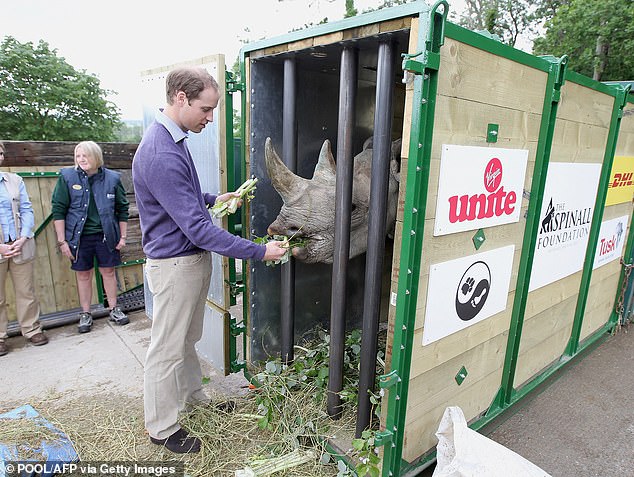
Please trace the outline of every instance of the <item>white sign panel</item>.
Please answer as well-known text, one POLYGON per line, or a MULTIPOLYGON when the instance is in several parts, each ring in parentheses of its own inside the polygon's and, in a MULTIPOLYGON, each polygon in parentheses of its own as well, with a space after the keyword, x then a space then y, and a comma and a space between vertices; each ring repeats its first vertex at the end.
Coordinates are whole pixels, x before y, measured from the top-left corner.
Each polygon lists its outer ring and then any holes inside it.
POLYGON ((434 232, 434 237, 447 234, 510 223, 519 221, 522 195, 528 156, 528 150, 449 145, 443 145, 442 150, 434 232))
POLYGON ((547 175, 531 277, 529 292, 575 273, 583 268, 601 168, 601 164, 567 163, 550 163, 547 175))
POLYGON ((505 247, 437 264, 431 264, 422 344, 426 345, 477 323, 504 310, 507 303, 515 246, 511 245, 505 247))
POLYGON ((628 215, 620 217, 602 222, 599 234, 593 267, 595 269, 610 262, 620 258, 623 250, 628 221, 628 215))

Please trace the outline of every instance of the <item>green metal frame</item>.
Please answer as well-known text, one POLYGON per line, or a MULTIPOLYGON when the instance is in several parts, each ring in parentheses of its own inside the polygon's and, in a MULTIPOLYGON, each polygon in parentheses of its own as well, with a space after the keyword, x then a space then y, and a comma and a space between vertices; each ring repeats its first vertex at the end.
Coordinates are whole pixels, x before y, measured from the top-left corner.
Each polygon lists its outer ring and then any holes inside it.
MULTIPOLYGON (((570 340, 565 351, 565 355, 571 357, 577 353, 579 348, 579 342, 587 301, 593 269, 594 262, 605 205, 617 141, 624 107, 625 107, 630 86, 625 87, 619 86, 612 87, 616 90, 607 142, 603 162, 593 216, 580 287, 575 313, 572 331, 570 340)), ((616 324, 616 314, 612 314, 608 324, 616 324)))
POLYGON ((544 192, 558 107, 567 63, 567 56, 560 59, 547 58, 550 64, 546 88, 534 169, 531 186, 531 199, 529 203, 527 220, 524 232, 523 242, 508 339, 503 370, 501 387, 495 400, 487 415, 495 414, 496 410, 503 409, 511 402, 514 390, 513 385, 518 358, 526 305, 539 226, 539 216, 541 212, 544 192))
POLYGON ((414 2, 363 14, 337 21, 314 26, 310 28, 296 31, 270 39, 254 42, 244 46, 241 51, 241 58, 244 58, 243 54, 254 51, 318 36, 338 32, 347 29, 366 26, 369 24, 387 21, 392 19, 417 15, 422 11, 426 10, 429 8, 425 1, 416 1, 414 2))
MULTIPOLYGON (((546 73, 548 77, 542 109, 529 112, 541 115, 541 120, 527 216, 501 384, 494 400, 483 416, 471 424, 472 429, 480 429, 545 381, 572 358, 588 350, 605 336, 605 332, 613 328, 617 318, 614 313, 607 324, 579 345, 579 337, 592 271, 592 263, 602 216, 611 166, 616 145, 623 107, 627 98, 627 89, 599 83, 566 69, 567 58, 537 57, 512 48, 486 36, 447 22, 448 5, 445 0, 439 0, 430 9, 425 2, 417 2, 324 25, 247 45, 240 51, 240 73, 244 92, 247 62, 251 52, 311 37, 405 16, 419 15, 418 49, 415 55, 404 55, 403 69, 414 74, 414 95, 408 159, 408 170, 404 208, 400 268, 392 349, 391 372, 380 379, 381 388, 388 390, 386 428, 377 434, 377 445, 385 445, 382 472, 384 477, 401 475, 419 470, 436 456, 432 453, 412 465, 403 460, 402 455, 418 291, 426 205, 427 205, 432 143, 440 57, 439 51, 445 36, 546 73), (533 261, 558 105, 564 81, 574 82, 616 97, 603 162, 600 187, 598 192, 570 343, 562 358, 516 391, 514 383, 533 261)), ((249 310, 249 295, 244 293, 243 307, 244 319, 242 324, 232 323, 232 333, 242 334, 245 352, 249 310)), ((634 232, 627 239, 625 256, 631 258, 634 251, 634 232)), ((232 369, 247 371, 245 362, 232 361, 232 369)), ((246 140, 241 143, 241 164, 246 165, 246 140)), ((241 117, 243 136, 246 129, 246 114, 241 117)), ((246 95, 242 94, 242 111, 246 112, 246 95)), ((244 181, 246 170, 245 166, 242 171, 244 181)))
MULTIPOLYGON (((473 429, 481 428, 545 381, 570 360, 570 352, 519 389, 513 387, 530 278, 545 184, 561 87, 565 79, 616 97, 601 176, 602 186, 598 194, 590 240, 588 253, 593 259, 604 206, 605 197, 624 104, 628 94, 624 88, 618 93, 613 86, 601 84, 566 69, 567 58, 538 57, 513 49, 490 38, 447 22, 444 29, 446 36, 531 67, 547 72, 548 76, 531 190, 531 194, 519 270, 501 386, 492 404, 483 417, 470 424, 473 429)), ((402 460, 403 435, 411 357, 418 279, 412 271, 420 269, 420 256, 422 252, 422 240, 416 240, 416 236, 422 237, 424 217, 417 217, 418 210, 425 210, 429 172, 430 151, 433 126, 433 107, 428 105, 434 102, 435 92, 434 69, 426 72, 423 81, 415 82, 415 92, 406 194, 399 282, 391 369, 397 372, 398 383, 388 397, 386 433, 391 434, 391 443, 385 450, 382 476, 392 476, 422 468, 435 458, 434 452, 412 465, 402 460), (432 87, 434 91, 433 97, 428 96, 432 87)), ((582 281, 571 343, 576 343, 573 354, 576 356, 588 350, 605 336, 605 332, 613 328, 617 318, 615 313, 607 324, 598 330, 579 347, 579 336, 592 269, 592 260, 586 257, 585 277, 582 281)), ((630 258, 634 250, 634 234, 629 235, 625 255, 630 258)), ((403 67, 419 73, 424 66, 408 65, 406 60, 403 67)), ((427 33, 422 25, 418 38, 427 33)), ((432 9, 431 16, 436 15, 437 3, 432 9)), ((431 66, 437 66, 432 55, 431 66)))
POLYGON ((438 80, 439 52, 444 40, 445 23, 448 12, 447 1, 440 0, 430 10, 422 9, 419 16, 418 54, 404 59, 403 69, 414 73, 414 94, 411 131, 409 140, 408 169, 405 198, 400 269, 393 341, 393 354, 390 368, 395 375, 389 381, 394 383, 389 390, 385 433, 392 433, 391 438, 382 438, 385 444, 382 473, 384 477, 400 475, 411 362, 411 355, 414 333, 419 276, 417 272, 420 268, 431 156, 431 150, 438 80), (444 11, 437 12, 441 5, 444 11))
MULTIPOLYGON (((232 191, 236 190, 238 184, 235 183, 234 172, 237 159, 239 164, 242 165, 240 158, 236 158, 234 154, 233 113, 233 93, 244 91, 244 86, 235 79, 233 73, 226 71, 225 74, 226 86, 225 95, 226 143, 225 147, 226 153, 226 160, 227 190, 232 191)), ((235 262, 235 258, 229 258, 229 285, 231 289, 230 298, 230 305, 236 305, 236 294, 241 292, 243 288, 237 282, 237 276, 235 262)), ((227 217, 227 227, 229 232, 236 235, 241 235, 241 227, 239 227, 237 218, 230 213, 227 217)), ((241 176, 243 175, 241 170, 241 176)))

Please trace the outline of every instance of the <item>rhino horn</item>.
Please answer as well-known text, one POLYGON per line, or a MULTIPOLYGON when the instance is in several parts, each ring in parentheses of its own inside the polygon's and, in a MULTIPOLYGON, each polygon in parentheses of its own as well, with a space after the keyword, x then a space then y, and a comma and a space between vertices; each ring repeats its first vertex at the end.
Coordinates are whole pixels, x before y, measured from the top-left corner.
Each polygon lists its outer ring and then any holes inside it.
POLYGON ((325 182, 333 180, 335 178, 336 170, 336 164, 333 157, 329 140, 325 140, 322 146, 317 164, 315 168, 312 180, 315 180, 325 182))
POLYGON ((297 193, 303 179, 290 171, 280 158, 274 148, 270 137, 267 137, 265 144, 265 161, 268 174, 274 187, 281 196, 284 201, 290 198, 297 193))

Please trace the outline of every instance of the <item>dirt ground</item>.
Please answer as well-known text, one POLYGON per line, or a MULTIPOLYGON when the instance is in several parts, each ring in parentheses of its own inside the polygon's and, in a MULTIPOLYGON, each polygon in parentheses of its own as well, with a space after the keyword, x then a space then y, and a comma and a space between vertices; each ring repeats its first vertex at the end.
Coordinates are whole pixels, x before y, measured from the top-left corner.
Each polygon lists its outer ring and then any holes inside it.
MULTIPOLYGON (((116 326, 103 319, 96 320, 91 333, 79 335, 74 325, 47 330, 50 344, 36 348, 21 337, 9 338, 10 353, 0 358, 0 380, 3 390, 0 400, 0 413, 28 403, 69 435, 83 460, 171 460, 175 455, 150 444, 144 430, 142 402, 143 364, 151 323, 142 311, 131 314, 131 323, 123 327, 116 326)), ((631 402, 634 391, 634 374, 630 370, 634 359, 634 327, 608 337, 593 350, 574 360, 560 373, 482 431, 497 442, 513 450, 556 477, 605 477, 634 475, 634 415, 631 402)), ((220 399, 232 396, 239 398, 249 393, 248 384, 242 375, 223 376, 205 365, 206 391, 220 399)), ((316 475, 336 475, 336 470, 325 474, 322 468, 316 475)), ((422 475, 431 475, 431 468, 424 471, 422 475)))

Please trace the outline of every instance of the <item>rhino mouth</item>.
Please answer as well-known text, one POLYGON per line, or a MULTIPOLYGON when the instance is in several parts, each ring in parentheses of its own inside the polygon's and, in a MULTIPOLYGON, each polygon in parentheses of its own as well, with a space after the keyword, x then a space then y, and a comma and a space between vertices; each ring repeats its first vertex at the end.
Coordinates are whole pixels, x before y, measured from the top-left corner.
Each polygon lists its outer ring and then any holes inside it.
POLYGON ((291 252, 294 258, 299 259, 297 260, 305 261, 308 257, 308 251, 307 247, 294 247, 291 252))

